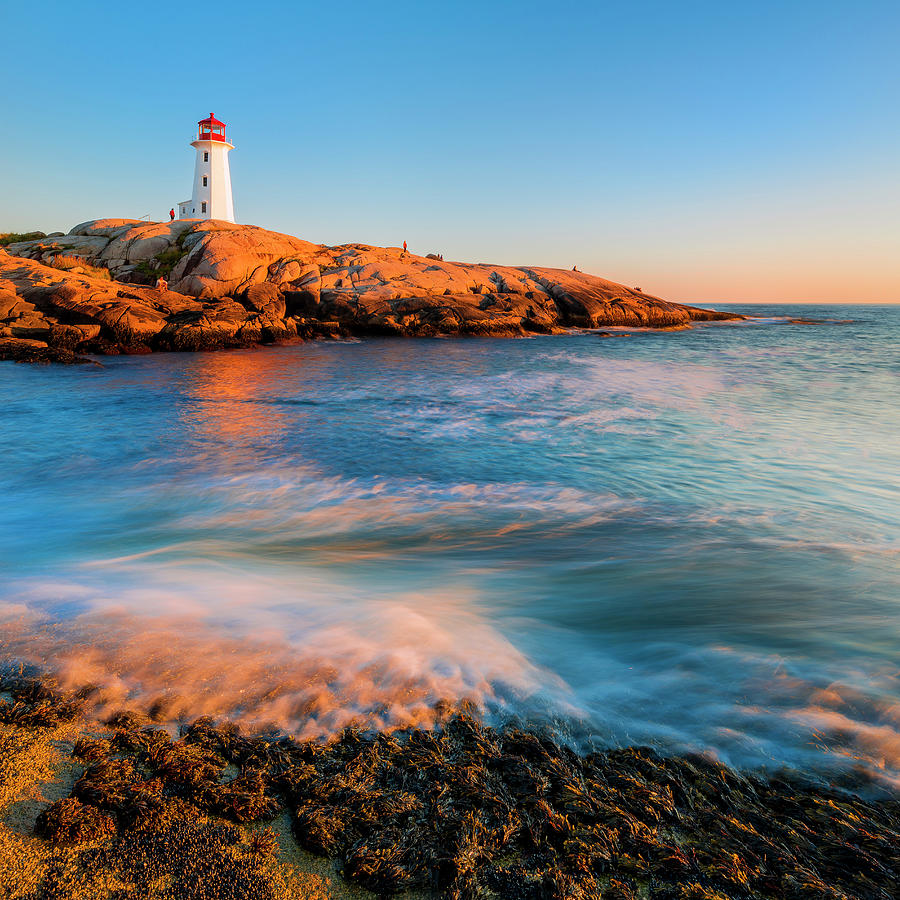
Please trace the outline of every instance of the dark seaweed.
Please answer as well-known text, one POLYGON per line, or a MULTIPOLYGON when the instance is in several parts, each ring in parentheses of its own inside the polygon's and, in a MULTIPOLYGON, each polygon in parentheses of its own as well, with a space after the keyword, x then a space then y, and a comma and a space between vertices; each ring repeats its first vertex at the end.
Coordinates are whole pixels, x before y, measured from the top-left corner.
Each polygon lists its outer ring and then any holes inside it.
MULTIPOLYGON (((900 882, 900 799, 864 799, 848 791, 784 777, 770 779, 742 774, 701 756, 664 757, 649 747, 636 747, 579 755, 546 735, 519 728, 494 729, 465 712, 448 714, 439 728, 371 734, 349 728, 330 743, 244 736, 233 726, 200 719, 173 742, 165 731, 139 726, 140 718, 119 717, 120 728, 110 741, 81 739, 73 752, 90 764, 73 790, 76 806, 53 805, 41 827, 46 836, 81 834, 79 822, 118 822, 119 841, 130 840, 129 852, 150 860, 152 842, 187 828, 185 819, 205 813, 242 823, 267 819, 286 808, 296 839, 305 849, 334 859, 345 877, 382 896, 413 888, 450 898, 496 897, 517 900, 642 897, 657 900, 807 900, 847 898, 893 900, 900 882), (112 819, 90 819, 89 808, 112 819)), ((258 830, 250 836, 249 852, 261 858, 276 851, 274 837, 258 830)), ((34 707, 58 701, 28 686, 34 707)))

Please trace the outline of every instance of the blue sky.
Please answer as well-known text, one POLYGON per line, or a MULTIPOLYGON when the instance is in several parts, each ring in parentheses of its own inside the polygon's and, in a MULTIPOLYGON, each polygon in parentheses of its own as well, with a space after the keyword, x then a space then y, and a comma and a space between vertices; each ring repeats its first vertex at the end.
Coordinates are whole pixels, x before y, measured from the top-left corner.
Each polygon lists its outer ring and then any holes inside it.
POLYGON ((159 218, 190 193, 194 151, 187 145, 196 122, 211 111, 226 122, 236 149, 230 154, 237 219, 321 242, 408 243, 414 252, 442 252, 446 259, 573 266, 682 301, 819 300, 900 301, 900 4, 893 2, 639 2, 271 3, 83 3, 10 4, 4 12, 4 136, 0 146, 0 230, 67 230, 79 221, 103 216, 159 218))

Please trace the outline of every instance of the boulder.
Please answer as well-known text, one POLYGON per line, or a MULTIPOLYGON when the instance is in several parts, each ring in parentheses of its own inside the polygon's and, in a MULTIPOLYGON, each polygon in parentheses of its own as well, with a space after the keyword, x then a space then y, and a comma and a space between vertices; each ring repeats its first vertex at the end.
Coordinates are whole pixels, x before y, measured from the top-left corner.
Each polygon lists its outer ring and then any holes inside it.
POLYGON ((143 304, 131 302, 114 302, 104 307, 96 316, 98 321, 113 338, 124 345, 149 342, 168 324, 166 316, 143 304))
POLYGON ((283 319, 286 312, 286 306, 284 294, 272 283, 258 283, 250 286, 243 292, 242 299, 244 304, 249 310, 265 314, 269 317, 283 319))
POLYGON ((80 344, 92 341, 100 337, 101 324, 70 324, 55 322, 50 327, 48 343, 54 346, 69 349, 74 349, 80 344))
MULTIPOLYGON (((176 265, 172 272, 170 286, 175 290, 203 298, 232 296, 254 283, 268 281, 273 273, 278 283, 290 282, 291 278, 279 278, 282 261, 308 262, 321 248, 305 241, 251 226, 234 226, 229 229, 208 229, 201 239, 192 246, 189 254, 176 265)), ((299 277, 302 270, 299 264, 296 270, 288 267, 287 276, 299 277)))
POLYGON ((194 223, 187 221, 177 221, 169 223, 142 223, 140 226, 117 230, 101 254, 101 259, 108 263, 123 266, 153 259, 177 247, 179 238, 191 229, 194 223))

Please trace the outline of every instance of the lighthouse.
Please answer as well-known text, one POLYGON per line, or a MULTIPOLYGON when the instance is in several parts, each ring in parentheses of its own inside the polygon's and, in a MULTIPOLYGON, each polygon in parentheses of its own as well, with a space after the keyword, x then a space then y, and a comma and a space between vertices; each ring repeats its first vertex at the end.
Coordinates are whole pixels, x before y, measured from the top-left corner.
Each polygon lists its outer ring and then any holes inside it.
POLYGON ((234 222, 234 213, 228 154, 233 147, 225 133, 226 125, 210 113, 209 117, 199 121, 196 137, 190 144, 196 151, 192 198, 179 203, 179 219, 216 219, 234 222))

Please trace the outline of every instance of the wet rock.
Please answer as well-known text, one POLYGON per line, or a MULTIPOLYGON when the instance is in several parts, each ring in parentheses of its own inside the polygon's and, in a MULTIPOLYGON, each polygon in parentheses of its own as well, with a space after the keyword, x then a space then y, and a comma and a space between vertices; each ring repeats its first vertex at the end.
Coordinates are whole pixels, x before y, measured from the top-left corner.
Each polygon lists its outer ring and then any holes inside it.
POLYGON ((16 362, 44 364, 53 363, 99 365, 96 361, 77 355, 66 347, 53 347, 44 341, 0 337, 0 360, 11 360, 16 362))

